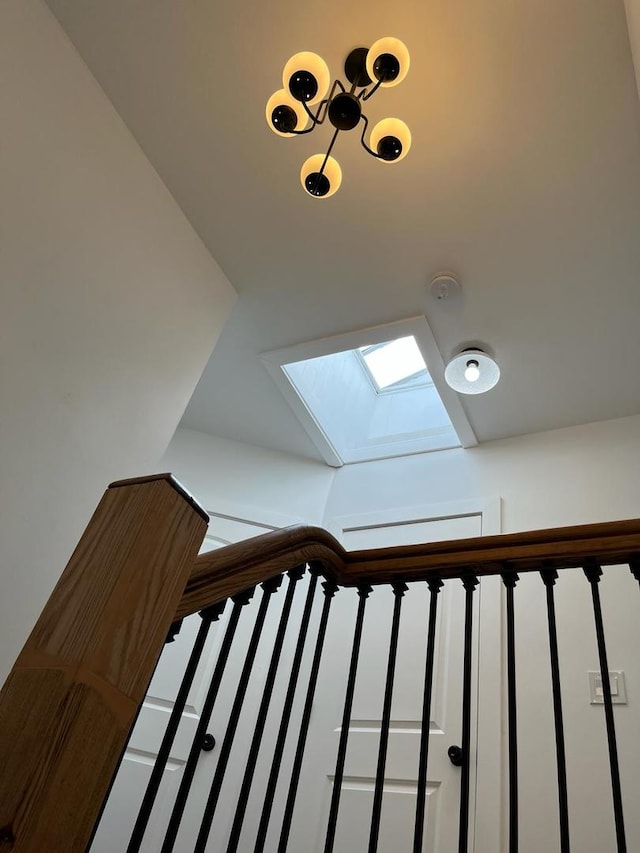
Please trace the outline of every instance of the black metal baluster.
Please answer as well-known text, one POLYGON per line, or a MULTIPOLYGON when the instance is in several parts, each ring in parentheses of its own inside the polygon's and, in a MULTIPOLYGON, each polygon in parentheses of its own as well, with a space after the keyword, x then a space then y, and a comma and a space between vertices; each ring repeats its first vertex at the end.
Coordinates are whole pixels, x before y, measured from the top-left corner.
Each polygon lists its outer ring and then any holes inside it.
POLYGON ((372 588, 367 585, 360 585, 358 589, 359 602, 356 620, 350 665, 342 720, 329 814, 327 831, 324 849, 324 853, 329 853, 333 850, 344 769, 352 706, 355 687, 360 645, 366 602, 372 588))
POLYGON ((551 668, 554 714, 557 766, 559 815, 560 831, 561 853, 569 853, 570 845, 565 748, 558 649, 554 593, 554 585, 558 576, 556 571, 552 569, 545 569, 541 571, 541 576, 546 588, 546 592, 551 668))
POLYGON ((288 841, 297 793, 297 789, 303 760, 314 697, 325 638, 327 625, 332 599, 338 588, 334 581, 328 580, 322 583, 325 599, 319 624, 317 637, 307 690, 293 765, 278 846, 278 853, 285 853, 288 845, 288 841))
POLYGON ((467 853, 468 843, 469 802, 470 757, 471 711, 472 661, 473 598, 474 591, 479 581, 474 575, 466 575, 461 579, 466 592, 465 605, 465 613, 463 679, 462 742, 461 746, 462 752, 460 801, 459 830, 459 853, 467 853))
POLYGON ((599 590, 599 581, 602 574, 602 568, 594 561, 590 561, 584 568, 584 572, 591 586, 595 625, 601 674, 608 745, 617 846, 618 853, 626 853, 627 848, 626 843, 621 790, 616 737, 605 638, 599 590))
MULTIPOLYGON (((196 672, 212 622, 217 621, 223 611, 226 604, 226 600, 200 612, 201 622, 169 719, 145 793, 127 849, 127 853, 136 853, 140 849, 150 816, 161 782, 162 778, 196 672)), ((172 643, 175 634, 167 641, 172 643)))
POLYGON ((286 595, 282 610, 263 691, 263 696, 258 711, 255 728, 250 747, 227 848, 228 853, 233 853, 237 850, 261 743, 283 645, 297 582, 303 577, 306 565, 302 565, 288 572, 289 581, 286 595))
POLYGON ((413 847, 413 853, 422 853, 426 802, 427 772, 430 726, 432 690, 435 650, 435 638, 438 594, 443 585, 442 581, 438 578, 433 578, 427 581, 430 592, 427 647, 425 669, 421 734, 418 771, 416 810, 413 847))
POLYGON ((255 588, 251 588, 231 598, 234 604, 220 649, 208 691, 203 704, 199 721, 185 766, 160 853, 171 853, 175 843, 200 754, 206 732, 227 662, 242 608, 251 600, 255 588))
POLYGON ((387 753, 392 700, 400 621, 402 599, 408 588, 405 583, 395 583, 392 585, 395 599, 394 604, 387 669, 380 738, 369 841, 368 853, 377 853, 384 787, 385 771, 387 753))
POLYGON ((232 747, 247 688, 266 616, 271 595, 279 588, 283 576, 277 576, 261 584, 263 593, 235 696, 218 760, 193 853, 204 853, 207 843, 232 747))
POLYGON ((631 572, 640 585, 640 558, 634 556, 630 561, 630 568, 631 572))
POLYGON ((287 734, 306 640, 320 569, 312 565, 310 569, 311 574, 304 608, 293 658, 291 672, 285 698, 270 771, 254 849, 254 853, 262 853, 266 842, 267 833, 287 734))
POLYGON ((184 618, 182 618, 172 623, 169 629, 167 636, 165 640, 165 645, 173 643, 180 632, 183 624, 184 618))
POLYGON ((508 710, 509 775, 509 853, 517 853, 518 849, 518 770, 517 747, 517 707, 516 684, 515 636, 514 601, 514 588, 519 578, 515 572, 507 571, 501 575, 506 589, 507 629, 507 676, 508 710))

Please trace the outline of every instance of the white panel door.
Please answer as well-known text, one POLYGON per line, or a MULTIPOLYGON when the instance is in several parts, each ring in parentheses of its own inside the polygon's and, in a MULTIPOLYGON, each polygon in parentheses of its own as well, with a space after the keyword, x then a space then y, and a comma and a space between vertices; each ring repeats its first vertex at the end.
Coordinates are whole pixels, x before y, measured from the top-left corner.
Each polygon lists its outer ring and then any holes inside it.
MULTIPOLYGON (((429 597, 426 583, 413 584, 403 599, 378 850, 382 853, 412 851, 413 842, 429 597)), ((388 587, 375 588, 367 602, 334 851, 338 853, 364 853, 368 847, 394 594, 388 587)), ((465 592, 460 581, 448 582, 440 593, 430 730, 427 798, 423 849, 432 853, 448 853, 457 848, 459 812, 460 769, 452 765, 447 755, 448 746, 461 744, 462 671, 465 592)), ((323 851, 331 794, 357 600, 355 590, 343 590, 336 596, 318 689, 313 722, 289 849, 296 852, 311 849, 323 851)), ((482 534, 480 513, 444 519, 415 519, 403 524, 396 517, 390 526, 383 523, 348 530, 342 539, 350 550, 476 536, 482 534)), ((474 803, 474 781, 472 768, 469 848, 473 849, 474 803)), ((474 649, 478 633, 476 605, 475 612, 474 649)))

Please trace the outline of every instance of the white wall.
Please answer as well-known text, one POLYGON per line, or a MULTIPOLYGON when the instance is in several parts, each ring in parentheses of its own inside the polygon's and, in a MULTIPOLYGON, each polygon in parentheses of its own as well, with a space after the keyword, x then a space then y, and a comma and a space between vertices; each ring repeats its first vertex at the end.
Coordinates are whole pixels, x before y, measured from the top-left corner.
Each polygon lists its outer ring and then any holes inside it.
POLYGON ((0 632, 0 681, 13 661, 106 485, 113 479, 155 471, 201 373, 236 295, 45 5, 37 0, 4 0, 0 6, 0 114, 3 118, 0 151, 0 288, 3 308, 0 314, 0 486, 3 506, 0 515, 0 632))
POLYGON ((213 436, 181 427, 176 432, 161 463, 163 469, 174 474, 202 505, 207 511, 227 514, 246 513, 245 517, 255 521, 264 518, 285 524, 297 521, 317 525, 321 524, 334 471, 325 464, 213 436))
POLYGON ((465 450, 459 449, 345 466, 337 470, 316 462, 179 427, 159 465, 175 474, 207 509, 218 512, 230 503, 301 518, 308 523, 329 525, 335 517, 418 505, 446 503, 476 499, 480 502, 500 497, 502 501, 502 532, 508 532, 640 517, 640 415, 489 443, 465 450))
POLYGON ((386 508, 499 496, 502 500, 502 531, 506 533, 532 529, 640 517, 640 417, 631 417, 488 443, 474 448, 452 450, 348 466, 337 471, 328 499, 325 520, 354 512, 367 512, 386 508))

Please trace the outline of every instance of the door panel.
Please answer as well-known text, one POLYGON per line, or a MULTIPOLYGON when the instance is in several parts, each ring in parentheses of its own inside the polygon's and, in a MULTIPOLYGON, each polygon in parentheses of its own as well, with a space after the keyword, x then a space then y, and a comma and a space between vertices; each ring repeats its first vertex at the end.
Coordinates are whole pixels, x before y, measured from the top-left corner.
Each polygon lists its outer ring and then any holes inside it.
MULTIPOLYGON (((413 584, 403 598, 386 768, 379 851, 412 849, 423 692, 429 593, 426 584, 413 584)), ((335 853, 366 851, 369 834, 394 596, 390 588, 374 588, 367 602, 336 837, 335 853)), ((464 634, 464 590, 460 582, 448 582, 439 595, 430 737, 424 847, 432 853, 448 853, 457 847, 460 770, 451 764, 446 753, 451 744, 460 744, 461 734, 463 640, 464 634)), ((320 813, 315 849, 322 852, 334 772, 346 678, 341 674, 339 688, 330 689, 330 702, 316 702, 314 736, 320 743, 311 746, 311 754, 323 769, 315 781, 323 790, 312 798, 310 780, 301 795, 306 803, 302 813, 312 811, 314 798, 320 813), (319 731, 323 725, 332 733, 328 738, 319 731)), ((347 540, 352 548, 380 547, 428 541, 429 532, 438 540, 469 537, 481 534, 481 515, 472 515, 431 522, 427 519, 350 530, 347 540)), ((350 624, 350 630, 334 629, 327 638, 327 657, 329 661, 345 660, 350 654, 356 602, 353 590, 338 594, 352 596, 351 608, 344 604, 338 607, 343 625, 350 624)), ((296 842, 302 843, 302 828, 296 842)), ((470 828, 474 824, 470 810, 470 828)))

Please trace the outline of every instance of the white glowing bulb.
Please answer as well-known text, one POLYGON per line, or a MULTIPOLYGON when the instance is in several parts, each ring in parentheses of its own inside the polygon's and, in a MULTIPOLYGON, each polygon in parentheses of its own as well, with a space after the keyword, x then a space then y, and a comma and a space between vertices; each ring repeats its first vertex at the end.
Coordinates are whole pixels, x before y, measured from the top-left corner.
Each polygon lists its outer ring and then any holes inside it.
POLYGON ((478 362, 475 360, 471 360, 467 362, 467 364, 464 373, 464 378, 469 382, 476 382, 480 376, 480 372, 478 362))

